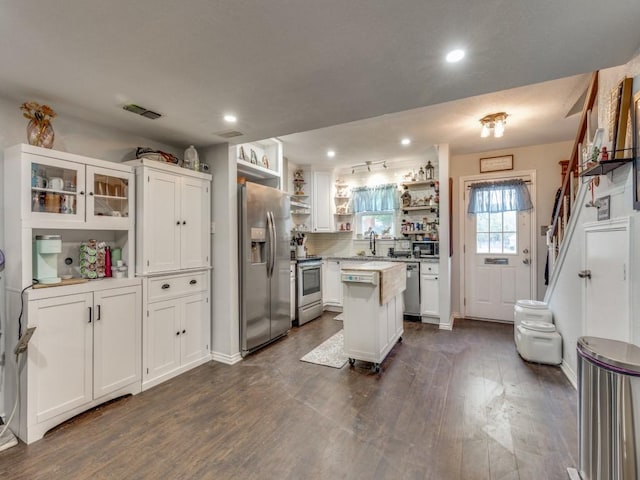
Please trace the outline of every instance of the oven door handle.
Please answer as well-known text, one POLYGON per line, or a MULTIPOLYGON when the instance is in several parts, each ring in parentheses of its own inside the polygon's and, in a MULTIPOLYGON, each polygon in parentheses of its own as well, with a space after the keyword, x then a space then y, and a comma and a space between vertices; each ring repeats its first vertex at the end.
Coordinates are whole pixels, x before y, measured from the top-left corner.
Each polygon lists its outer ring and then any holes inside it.
POLYGON ((301 272, 309 270, 318 269, 322 266, 319 265, 315 265, 313 266, 299 267, 299 271, 301 272))

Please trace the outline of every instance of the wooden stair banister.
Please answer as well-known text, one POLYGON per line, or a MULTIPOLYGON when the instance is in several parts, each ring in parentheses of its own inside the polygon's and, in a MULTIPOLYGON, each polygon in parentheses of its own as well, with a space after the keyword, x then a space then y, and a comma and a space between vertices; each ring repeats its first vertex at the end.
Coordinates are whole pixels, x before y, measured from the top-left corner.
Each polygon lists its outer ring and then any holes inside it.
MULTIPOLYGON (((578 150, 580 145, 583 141, 587 129, 588 117, 595 103, 597 97, 598 87, 598 70, 592 73, 590 83, 585 100, 577 133, 568 166, 566 175, 561 187, 561 201, 559 201, 554 212, 552 224, 550 228, 551 232, 551 237, 559 240, 559 232, 560 224, 564 219, 568 224, 568 218, 571 213, 572 203, 565 203, 563 200, 569 193, 570 182, 573 181, 572 176, 572 172, 577 170, 580 152, 578 150)), ((557 241, 557 247, 561 241, 557 241)))

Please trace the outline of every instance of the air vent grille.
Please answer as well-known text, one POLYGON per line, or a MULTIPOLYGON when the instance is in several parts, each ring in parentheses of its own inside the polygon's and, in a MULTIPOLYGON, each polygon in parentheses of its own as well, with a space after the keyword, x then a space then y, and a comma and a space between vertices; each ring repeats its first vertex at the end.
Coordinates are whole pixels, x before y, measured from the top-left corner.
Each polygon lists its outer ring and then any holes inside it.
POLYGON ((217 132, 213 134, 223 138, 231 138, 240 136, 244 135, 243 133, 235 130, 228 130, 230 131, 217 132))
POLYGON ((156 119, 162 116, 161 114, 157 113, 146 108, 135 104, 128 104, 123 106, 124 110, 137 114, 150 119, 156 119))

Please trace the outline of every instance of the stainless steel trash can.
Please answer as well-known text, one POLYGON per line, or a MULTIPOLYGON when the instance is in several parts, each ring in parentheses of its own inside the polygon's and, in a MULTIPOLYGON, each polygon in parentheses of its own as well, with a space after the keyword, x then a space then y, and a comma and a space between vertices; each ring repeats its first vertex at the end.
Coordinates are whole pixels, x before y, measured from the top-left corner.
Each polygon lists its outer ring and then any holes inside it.
POLYGON ((640 431, 638 424, 640 413, 638 409, 640 398, 640 347, 624 342, 594 337, 580 337, 577 342, 578 364, 578 418, 579 440, 579 469, 582 480, 617 480, 638 479, 638 468, 640 464, 637 435, 640 431))

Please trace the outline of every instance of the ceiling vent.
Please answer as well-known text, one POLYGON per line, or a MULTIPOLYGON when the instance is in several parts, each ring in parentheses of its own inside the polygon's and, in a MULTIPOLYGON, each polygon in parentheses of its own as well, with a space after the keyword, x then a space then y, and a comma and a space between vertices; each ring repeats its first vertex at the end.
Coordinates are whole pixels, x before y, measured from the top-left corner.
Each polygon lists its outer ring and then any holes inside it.
POLYGON ((213 134, 223 138, 231 138, 240 136, 244 135, 243 133, 235 130, 228 130, 230 131, 217 132, 213 134))
POLYGON ((123 106, 124 110, 137 114, 150 119, 156 119, 162 116, 162 115, 135 104, 128 104, 123 106))

